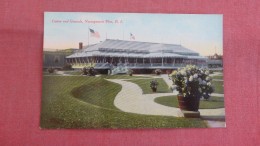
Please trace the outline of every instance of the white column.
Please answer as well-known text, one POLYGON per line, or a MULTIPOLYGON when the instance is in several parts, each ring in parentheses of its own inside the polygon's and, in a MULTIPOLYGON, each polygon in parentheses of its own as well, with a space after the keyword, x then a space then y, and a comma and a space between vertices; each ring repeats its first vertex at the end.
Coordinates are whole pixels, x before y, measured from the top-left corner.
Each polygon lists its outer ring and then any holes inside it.
POLYGON ((162 58, 162 67, 163 65, 163 56, 162 58))

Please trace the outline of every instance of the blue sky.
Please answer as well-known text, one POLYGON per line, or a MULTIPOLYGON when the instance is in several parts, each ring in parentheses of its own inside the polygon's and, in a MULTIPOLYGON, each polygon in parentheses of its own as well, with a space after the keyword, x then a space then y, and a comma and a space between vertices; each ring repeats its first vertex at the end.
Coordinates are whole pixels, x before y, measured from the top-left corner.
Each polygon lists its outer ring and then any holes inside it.
POLYGON ((223 54, 223 28, 222 15, 217 15, 211 14, 207 15, 203 14, 159 14, 137 13, 89 13, 67 12, 46 12, 44 19, 44 49, 55 49, 78 48, 78 43, 82 41, 84 45, 97 43, 106 39, 111 39, 130 40, 130 32, 135 36, 135 41, 151 42, 175 44, 180 44, 190 49, 198 52, 202 55, 211 55, 215 53, 215 51, 219 54, 223 54), (91 37, 88 28, 90 28, 100 33, 100 38, 91 37), (88 21, 98 21, 102 23, 93 23, 88 21), (114 23, 106 23, 106 20, 112 21, 114 23), (80 21, 84 23, 74 23, 80 21), (116 20, 120 23, 115 23, 116 20))

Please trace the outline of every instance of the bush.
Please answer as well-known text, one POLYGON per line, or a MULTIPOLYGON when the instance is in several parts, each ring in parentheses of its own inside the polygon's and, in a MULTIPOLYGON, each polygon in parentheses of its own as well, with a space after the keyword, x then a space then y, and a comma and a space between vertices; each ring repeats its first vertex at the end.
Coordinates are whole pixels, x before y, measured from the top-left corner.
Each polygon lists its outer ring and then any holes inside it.
POLYGON ((65 70, 73 70, 72 67, 72 66, 73 65, 69 64, 66 63, 63 67, 62 69, 65 70))
POLYGON ((133 72, 135 72, 131 69, 128 69, 128 70, 127 74, 131 76, 132 76, 133 72))
POLYGON ((153 80, 150 82, 150 86, 153 91, 156 92, 157 88, 157 87, 159 84, 157 80, 153 80))
POLYGON ((94 68, 94 67, 87 68, 85 67, 83 68, 82 69, 82 75, 95 76, 96 72, 94 68))
POLYGON ((156 69, 154 72, 158 75, 160 75, 162 73, 161 69, 156 69))
POLYGON ((184 68, 180 69, 177 70, 179 71, 172 71, 174 72, 170 75, 174 84, 177 86, 176 89, 177 91, 185 97, 195 96, 196 97, 204 97, 204 99, 208 99, 210 97, 209 94, 211 94, 213 92, 213 88, 211 82, 212 79, 209 76, 209 71, 204 69, 199 69, 198 67, 190 65, 188 65, 184 68))
POLYGON ((50 67, 52 68, 48 68, 47 71, 50 73, 54 73, 55 69, 54 71, 54 68, 50 67))

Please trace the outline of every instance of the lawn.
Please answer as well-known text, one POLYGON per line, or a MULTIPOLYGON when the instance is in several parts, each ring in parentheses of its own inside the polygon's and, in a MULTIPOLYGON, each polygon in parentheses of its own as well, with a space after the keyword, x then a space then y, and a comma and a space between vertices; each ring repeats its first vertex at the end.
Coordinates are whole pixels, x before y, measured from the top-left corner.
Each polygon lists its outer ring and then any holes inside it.
MULTIPOLYGON (((127 80, 136 84, 142 89, 144 94, 149 94, 153 93, 151 88, 150 87, 150 82, 155 79, 140 79, 136 80, 127 80)), ((157 88, 157 93, 168 93, 172 92, 169 88, 168 86, 162 78, 158 78, 155 80, 157 80, 159 84, 157 88)))
POLYGON ((223 80, 223 75, 219 75, 217 76, 213 76, 210 78, 215 79, 223 80))
MULTIPOLYGON (((199 109, 208 109, 223 108, 224 106, 224 98, 222 97, 213 97, 215 96, 209 98, 211 99, 207 100, 209 101, 203 100, 200 101, 200 105, 199 109)), ((154 100, 155 102, 166 106, 173 107, 178 107, 178 103, 177 96, 162 96, 164 97, 159 97, 154 100)))
POLYGON ((212 81, 212 85, 214 88, 214 93, 217 93, 224 94, 224 85, 223 87, 224 83, 223 81, 212 81))
POLYGON ((43 76, 42 101, 41 120, 40 124, 41 128, 51 129, 52 128, 164 128, 173 127, 177 128, 186 127, 206 127, 206 124, 200 119, 190 119, 162 116, 151 116, 128 113, 122 112, 113 106, 114 95, 118 93, 121 88, 121 86, 117 84, 109 82, 100 77, 72 76, 43 76), (104 93, 97 93, 102 91, 104 93))
POLYGON ((46 75, 60 75, 55 73, 56 72, 52 73, 46 72, 45 71, 41 74, 46 75))
POLYGON ((74 71, 64 71, 64 74, 73 75, 81 75, 82 73, 82 71, 78 70, 74 71))
POLYGON ((121 86, 115 83, 109 82, 109 81, 98 78, 96 78, 96 80, 92 77, 87 77, 91 80, 87 84, 74 88, 71 92, 74 97, 88 103, 102 107, 112 109, 117 109, 114 105, 114 98, 117 94, 122 88, 121 86))
POLYGON ((141 78, 145 78, 149 79, 151 77, 145 76, 134 76, 136 75, 131 76, 124 74, 120 75, 101 75, 102 78, 111 79, 134 79, 141 78))

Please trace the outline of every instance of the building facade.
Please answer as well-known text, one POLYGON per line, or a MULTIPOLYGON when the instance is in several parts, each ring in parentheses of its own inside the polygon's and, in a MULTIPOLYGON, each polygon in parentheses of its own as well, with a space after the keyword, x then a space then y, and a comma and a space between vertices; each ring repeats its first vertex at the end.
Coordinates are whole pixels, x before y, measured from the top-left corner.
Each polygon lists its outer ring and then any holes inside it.
POLYGON ((53 50, 43 51, 43 69, 49 68, 53 67, 51 68, 60 68, 64 67, 64 66, 66 63, 66 56, 73 54, 75 50, 71 49, 66 49, 68 50, 53 50))
POLYGON ((149 70, 160 69, 164 70, 171 69, 176 69, 180 67, 186 66, 188 64, 193 64, 202 67, 207 65, 207 58, 201 56, 196 52, 182 46, 183 45, 167 44, 158 43, 142 42, 135 41, 117 40, 108 39, 100 43, 88 46, 83 46, 82 43, 79 43, 79 50, 75 53, 66 57, 66 62, 72 65, 73 68, 81 68, 91 66, 95 67, 95 69, 110 69, 118 66, 122 66, 136 70, 149 70))
POLYGON ((223 67, 223 56, 221 55, 219 55, 215 53, 214 55, 210 56, 208 56, 207 65, 208 63, 208 68, 211 69, 222 69, 223 67))

